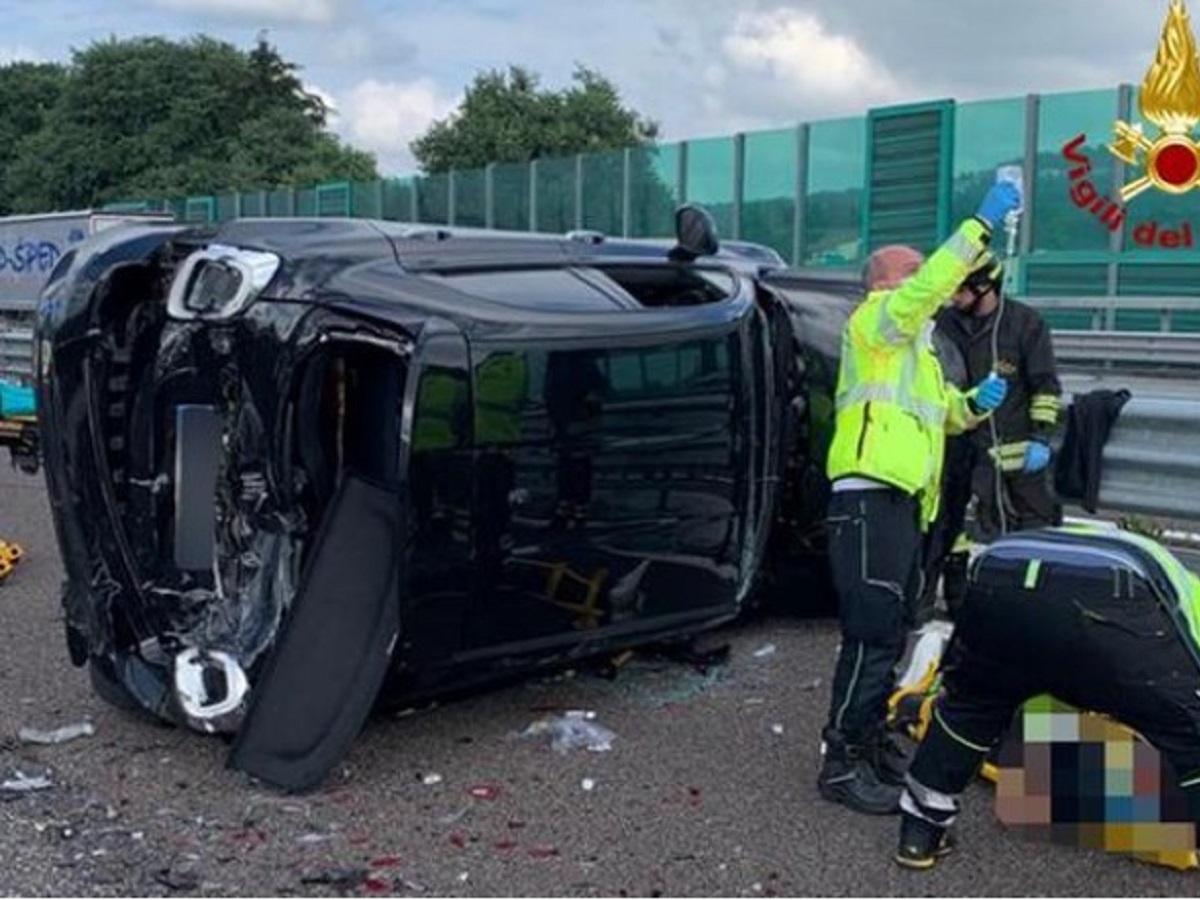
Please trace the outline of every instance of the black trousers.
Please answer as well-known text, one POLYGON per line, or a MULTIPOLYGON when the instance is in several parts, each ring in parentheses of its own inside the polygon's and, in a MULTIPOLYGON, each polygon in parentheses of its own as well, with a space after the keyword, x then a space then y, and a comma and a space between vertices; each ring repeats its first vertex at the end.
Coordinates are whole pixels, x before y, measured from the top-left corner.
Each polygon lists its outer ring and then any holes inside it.
MULTIPOLYGON (((938 580, 943 573, 956 541, 964 529, 967 509, 972 495, 972 479, 977 452, 971 435, 959 435, 946 439, 939 513, 924 538, 924 570, 925 588, 916 615, 916 622, 920 624, 932 618, 935 612, 938 580)), ((946 594, 947 605, 952 618, 956 615, 961 599, 951 589, 946 594)))
POLYGON ((982 462, 976 465, 972 479, 974 492, 978 499, 977 516, 982 538, 989 542, 1005 532, 1012 532, 1062 525, 1062 506, 1053 488, 1051 466, 1039 473, 1010 472, 1003 474, 1001 480, 1001 495, 997 496, 996 469, 986 454, 980 454, 982 462), (1004 503, 1004 517, 1001 517, 1000 503, 1004 503))
POLYGON ((886 715, 886 700, 894 688, 896 667, 902 657, 921 586, 921 539, 918 500, 897 489, 834 491, 829 506, 830 565, 838 598, 842 643, 834 674, 827 729, 837 733, 848 745, 870 742, 883 728, 886 715))
POLYGON ((977 771, 987 751, 1002 738, 1019 706, 1031 697, 1046 692, 1082 710, 1105 713, 1139 732, 1172 764, 1193 818, 1200 824, 1200 675, 1175 625, 1152 597, 1108 596, 1103 591, 1085 596, 1068 591, 1032 594, 1016 586, 1009 590, 973 591, 961 614, 943 666, 944 693, 937 702, 931 725, 910 768, 910 777, 922 787, 953 797, 961 793, 977 771))

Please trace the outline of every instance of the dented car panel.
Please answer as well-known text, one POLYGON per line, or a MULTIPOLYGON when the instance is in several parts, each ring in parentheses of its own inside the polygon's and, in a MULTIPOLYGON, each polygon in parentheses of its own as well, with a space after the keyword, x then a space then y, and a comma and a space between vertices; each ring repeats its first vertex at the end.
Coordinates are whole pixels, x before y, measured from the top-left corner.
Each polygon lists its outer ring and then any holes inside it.
MULTIPOLYGON (((644 642, 684 636, 737 616, 772 566, 790 471, 809 471, 811 403, 797 318, 847 289, 769 285, 762 255, 733 251, 698 258, 642 243, 450 232, 359 220, 238 220, 214 230, 141 226, 104 234, 65 257, 42 295, 37 356, 47 479, 67 577, 63 598, 70 651, 106 699, 204 731, 238 733, 233 763, 285 788, 311 787, 346 749, 378 696, 398 703, 474 682, 644 642)), ((818 512, 786 530, 806 535, 818 512)))

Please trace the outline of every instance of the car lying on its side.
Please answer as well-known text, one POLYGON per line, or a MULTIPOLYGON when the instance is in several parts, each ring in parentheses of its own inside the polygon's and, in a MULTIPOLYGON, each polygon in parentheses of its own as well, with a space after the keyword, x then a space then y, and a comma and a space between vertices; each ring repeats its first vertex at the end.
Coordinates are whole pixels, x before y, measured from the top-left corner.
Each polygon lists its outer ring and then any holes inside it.
POLYGON ((286 789, 311 788, 339 760, 376 701, 399 702, 645 642, 680 639, 735 617, 765 591, 786 596, 795 607, 825 601, 820 520, 827 494, 822 457, 829 438, 840 331, 858 291, 853 281, 788 271, 768 249, 741 244, 721 249, 707 213, 689 206, 679 211, 675 243, 438 229, 367 220, 237 220, 213 229, 163 224, 114 228, 71 250, 58 265, 41 299, 35 362, 47 484, 67 575, 63 597, 69 651, 105 699, 207 732, 234 732, 231 764, 286 789))

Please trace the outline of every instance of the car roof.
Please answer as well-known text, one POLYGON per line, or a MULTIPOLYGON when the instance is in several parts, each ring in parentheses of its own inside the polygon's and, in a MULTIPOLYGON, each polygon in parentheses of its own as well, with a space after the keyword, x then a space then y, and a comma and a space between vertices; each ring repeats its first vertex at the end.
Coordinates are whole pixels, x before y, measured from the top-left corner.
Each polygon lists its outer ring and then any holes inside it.
MULTIPOLYGON (((476 228, 406 223, 371 219, 329 218, 263 218, 232 220, 216 228, 212 240, 270 251, 292 261, 318 256, 328 258, 332 249, 340 256, 356 258, 393 256, 404 270, 414 273, 503 266, 567 265, 618 259, 666 262, 675 242, 668 239, 611 237, 595 231, 574 231, 563 234, 491 230, 476 228)), ((723 242, 719 253, 701 258, 697 263, 717 262, 737 268, 781 267, 784 261, 768 246, 742 241, 723 242)))

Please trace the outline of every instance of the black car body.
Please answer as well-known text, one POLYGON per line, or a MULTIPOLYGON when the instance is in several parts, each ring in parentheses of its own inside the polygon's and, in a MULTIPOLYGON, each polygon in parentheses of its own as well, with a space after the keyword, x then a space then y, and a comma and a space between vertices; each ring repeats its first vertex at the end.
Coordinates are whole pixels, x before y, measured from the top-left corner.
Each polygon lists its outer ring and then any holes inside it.
POLYGON ((736 617, 759 591, 773 590, 803 604, 821 600, 823 475, 841 327, 858 291, 853 282, 788 272, 763 248, 737 246, 700 256, 669 243, 428 229, 373 220, 236 220, 214 229, 141 225, 104 233, 64 257, 42 296, 35 361, 45 469, 66 575, 63 600, 70 653, 106 699, 203 730, 236 732, 232 764, 288 788, 311 787, 339 759, 379 697, 397 702, 644 642, 684 637, 736 617))

